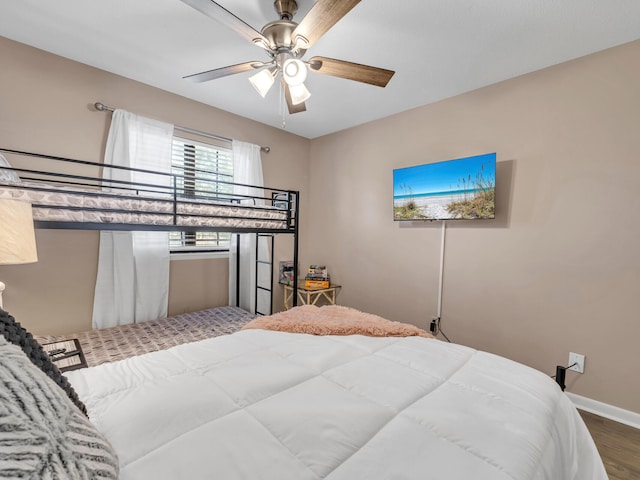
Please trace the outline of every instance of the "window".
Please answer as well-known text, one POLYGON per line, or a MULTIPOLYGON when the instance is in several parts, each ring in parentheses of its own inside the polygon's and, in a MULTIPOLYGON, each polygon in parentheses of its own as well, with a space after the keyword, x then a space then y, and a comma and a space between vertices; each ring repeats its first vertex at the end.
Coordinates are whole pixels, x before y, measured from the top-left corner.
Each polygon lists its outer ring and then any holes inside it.
MULTIPOLYGON (((226 183, 219 183, 218 180, 225 182, 233 182, 233 161, 231 149, 194 141, 174 136, 172 148, 172 173, 183 176, 177 178, 177 187, 179 192, 185 195, 203 195, 213 197, 230 198, 226 195, 233 193, 233 186, 226 183)), ((192 232, 170 232, 170 249, 172 253, 229 251, 230 233, 224 232, 192 232)))

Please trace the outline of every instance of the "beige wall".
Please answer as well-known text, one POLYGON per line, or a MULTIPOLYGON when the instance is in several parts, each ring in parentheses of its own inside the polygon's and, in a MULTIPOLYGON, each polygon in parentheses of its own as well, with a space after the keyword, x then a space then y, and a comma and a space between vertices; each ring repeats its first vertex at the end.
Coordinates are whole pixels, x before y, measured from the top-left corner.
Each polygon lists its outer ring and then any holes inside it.
POLYGON ((640 382, 636 381, 640 359, 637 344, 640 334, 639 300, 640 292, 640 198, 638 194, 640 138, 640 41, 312 141, 311 154, 311 219, 308 255, 313 262, 326 263, 335 281, 342 284, 341 303, 424 327, 436 313, 441 232, 441 223, 399 224, 392 221, 392 169, 497 151, 497 220, 447 222, 442 327, 452 341, 503 355, 553 375, 556 365, 567 363, 569 351, 586 354, 586 373, 566 375, 569 391, 640 413, 640 382))
MULTIPOLYGON (((96 101, 186 126, 272 147, 272 153, 263 157, 266 184, 302 190, 301 265, 326 262, 335 281, 341 283, 340 303, 425 327, 436 312, 441 230, 440 223, 401 224, 392 222, 392 169, 481 153, 498 152, 498 219, 489 221, 447 223, 442 327, 453 341, 509 357, 551 374, 557 364, 566 364, 569 350, 587 355, 585 375, 568 374, 569 391, 640 413, 640 384, 634 380, 639 361, 635 343, 640 334, 637 311, 640 282, 640 257, 634 250, 640 242, 638 180, 640 173, 638 130, 640 123, 640 41, 312 141, 0 38, 0 146, 100 161, 110 117, 88 108, 96 101)), ((97 258, 96 232, 37 231, 40 262, 30 265, 0 267, 0 278, 7 283, 5 307, 31 330, 38 332, 70 332, 89 327, 97 258)), ((225 303, 227 279, 224 260, 172 262, 170 314, 225 303)), ((291 258, 286 239, 278 243, 276 261, 291 258)))
MULTIPOLYGON (((0 37, 0 147, 101 162, 110 119, 109 114, 94 111, 91 107, 96 101, 151 117, 215 134, 271 147, 271 153, 263 155, 265 184, 269 186, 301 190, 303 196, 307 195, 309 140, 178 96, 5 39, 0 37)), ((30 265, 0 266, 0 279, 7 284, 3 306, 34 333, 62 333, 90 329, 97 260, 98 232, 38 230, 37 235, 39 262, 30 265)), ((225 260, 197 260, 171 261, 169 314, 228 304, 228 268, 225 260)), ((279 235, 276 244, 276 261, 292 258, 291 236, 279 235)), ((282 305, 281 287, 276 285, 276 308, 282 305)), ((305 217, 305 204, 301 213, 305 217)))

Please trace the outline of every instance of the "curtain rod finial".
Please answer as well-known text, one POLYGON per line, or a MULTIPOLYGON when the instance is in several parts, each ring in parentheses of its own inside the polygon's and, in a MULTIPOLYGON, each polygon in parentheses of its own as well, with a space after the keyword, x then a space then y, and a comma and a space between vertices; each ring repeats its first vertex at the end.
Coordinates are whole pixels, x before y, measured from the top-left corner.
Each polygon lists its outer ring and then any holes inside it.
POLYGON ((95 102, 94 105, 95 109, 99 111, 106 111, 113 112, 114 110, 113 108, 109 107, 104 104, 100 102, 95 102))
POLYGON ((270 148, 269 146, 263 146, 265 147, 261 147, 261 151, 266 152, 264 153, 269 153, 271 149, 270 148))

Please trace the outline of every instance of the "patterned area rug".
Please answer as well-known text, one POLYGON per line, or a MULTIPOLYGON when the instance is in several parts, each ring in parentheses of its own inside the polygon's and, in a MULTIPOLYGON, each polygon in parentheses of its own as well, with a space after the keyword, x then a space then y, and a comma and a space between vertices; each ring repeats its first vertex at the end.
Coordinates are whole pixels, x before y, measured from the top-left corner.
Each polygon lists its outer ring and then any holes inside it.
POLYGON ((69 335, 51 336, 33 336, 40 344, 55 342, 77 338, 80 343, 87 363, 89 367, 175 346, 208 338, 232 333, 237 331, 248 322, 255 318, 255 315, 236 307, 229 306, 214 308, 136 324, 124 325, 100 330, 96 329, 69 335))

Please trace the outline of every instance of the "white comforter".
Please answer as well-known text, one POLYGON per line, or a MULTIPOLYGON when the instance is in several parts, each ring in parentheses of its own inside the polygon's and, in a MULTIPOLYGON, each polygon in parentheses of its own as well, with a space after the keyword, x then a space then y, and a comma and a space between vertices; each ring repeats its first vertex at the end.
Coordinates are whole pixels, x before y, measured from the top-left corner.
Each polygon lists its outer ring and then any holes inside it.
POLYGON ((91 419, 110 441, 119 455, 122 480, 201 479, 238 480, 378 480, 449 479, 472 480, 606 480, 606 475, 592 440, 575 409, 553 381, 538 371, 493 355, 436 340, 420 338, 323 337, 256 330, 248 330, 66 374, 88 408, 91 419))

